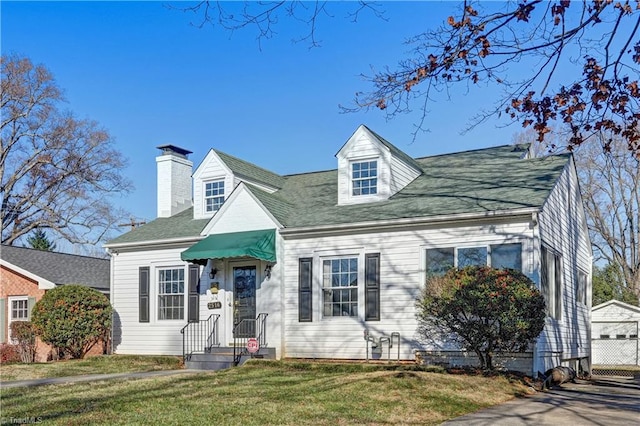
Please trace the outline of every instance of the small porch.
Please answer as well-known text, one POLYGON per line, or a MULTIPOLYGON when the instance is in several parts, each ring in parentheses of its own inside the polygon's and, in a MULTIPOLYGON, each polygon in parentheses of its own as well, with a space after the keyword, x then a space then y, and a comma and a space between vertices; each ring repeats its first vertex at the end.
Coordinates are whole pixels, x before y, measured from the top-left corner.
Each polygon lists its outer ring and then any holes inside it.
POLYGON ((261 313, 254 319, 243 319, 233 327, 233 341, 227 346, 220 345, 219 332, 220 316, 212 313, 207 319, 189 323, 181 329, 183 344, 183 359, 187 368, 209 370, 218 370, 240 365, 248 359, 259 358, 275 359, 275 348, 268 346, 267 333, 267 313, 261 313))
POLYGON ((279 286, 271 272, 276 264, 275 229, 259 231, 252 231, 211 235, 181 253, 181 260, 203 266, 197 288, 190 292, 189 306, 198 306, 201 312, 180 330, 182 336, 183 358, 188 368, 203 369, 221 369, 239 365, 251 358, 276 358, 276 347, 270 344, 268 338, 275 337, 274 343, 278 341, 277 323, 268 324, 270 313, 279 311, 279 286))

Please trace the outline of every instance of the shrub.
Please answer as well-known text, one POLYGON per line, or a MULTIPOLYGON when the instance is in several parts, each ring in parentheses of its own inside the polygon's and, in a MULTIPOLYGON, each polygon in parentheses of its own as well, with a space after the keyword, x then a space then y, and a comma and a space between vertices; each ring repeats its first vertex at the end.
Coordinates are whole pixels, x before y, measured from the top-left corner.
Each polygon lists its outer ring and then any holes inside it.
POLYGON ((30 363, 35 361, 36 352, 37 348, 36 335, 33 325, 28 321, 15 321, 10 324, 12 338, 17 342, 16 345, 21 361, 25 363, 30 363))
POLYGON ((436 336, 442 340, 452 341, 475 352, 480 360, 480 368, 493 369, 493 355, 505 352, 525 352, 543 330, 545 318, 545 305, 544 298, 531 280, 520 272, 508 269, 496 269, 484 266, 460 269, 453 268, 442 277, 434 278, 428 281, 418 301, 417 308, 417 317, 419 324, 419 332, 423 337, 432 338, 436 336))
POLYGON ((0 363, 2 364, 11 363, 15 363, 20 362, 21 358, 16 345, 5 343, 0 343, 0 363))
POLYGON ((112 308, 107 297, 95 290, 88 287, 77 285, 66 285, 47 291, 41 300, 37 302, 32 311, 32 322, 38 335, 45 342, 72 358, 81 358, 104 336, 108 334, 112 320, 112 308))

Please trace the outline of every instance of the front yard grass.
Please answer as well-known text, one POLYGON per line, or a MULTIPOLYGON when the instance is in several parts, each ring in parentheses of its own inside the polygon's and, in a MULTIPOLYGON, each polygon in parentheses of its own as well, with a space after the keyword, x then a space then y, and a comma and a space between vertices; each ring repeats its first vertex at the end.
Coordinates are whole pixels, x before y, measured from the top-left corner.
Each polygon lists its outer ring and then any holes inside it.
POLYGON ((69 360, 45 363, 13 364, 1 364, 0 369, 0 382, 8 381, 73 376, 87 374, 98 374, 151 371, 178 369, 182 368, 181 357, 163 356, 112 355, 91 357, 81 360, 69 360))
POLYGON ((3 389, 2 396, 3 418, 34 418, 50 424, 78 425, 91 424, 124 425, 129 424, 179 425, 184 424, 278 425, 417 424, 438 424, 455 417, 503 402, 528 392, 528 388, 519 380, 502 376, 456 375, 426 371, 415 366, 398 366, 280 361, 252 361, 241 367, 217 372, 201 372, 185 375, 129 380, 117 380, 26 388, 3 389))

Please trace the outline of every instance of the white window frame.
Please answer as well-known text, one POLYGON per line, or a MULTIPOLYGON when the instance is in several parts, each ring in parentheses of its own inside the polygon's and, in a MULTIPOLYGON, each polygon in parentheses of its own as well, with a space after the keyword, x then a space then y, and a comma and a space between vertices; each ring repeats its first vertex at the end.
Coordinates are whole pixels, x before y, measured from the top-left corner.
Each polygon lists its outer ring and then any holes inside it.
MULTIPOLYGON (((203 183, 203 209, 205 214, 214 213, 218 211, 226 199, 225 194, 225 179, 220 179, 209 180, 203 183), (222 185, 222 193, 220 194, 219 192, 209 196, 207 196, 207 185, 220 184, 222 185), (211 209, 209 209, 209 205, 207 201, 212 200, 211 209)), ((212 191, 219 191, 219 187, 218 189, 212 189, 212 191)))
POLYGON ((7 336, 9 336, 9 340, 13 340, 11 333, 11 323, 15 321, 30 321, 30 315, 28 303, 29 296, 9 296, 8 299, 7 332, 7 336), (13 302, 24 302, 26 305, 26 318, 14 318, 13 313, 14 309, 13 308, 13 302))
POLYGON ((520 245, 520 272, 523 272, 524 268, 523 256, 524 250, 524 243, 521 241, 505 241, 501 242, 489 242, 481 244, 447 244, 440 246, 422 246, 422 259, 421 263, 426 279, 427 277, 427 267, 426 263, 427 261, 427 250, 440 249, 453 249, 453 267, 459 267, 459 256, 458 254, 459 250, 474 248, 486 248, 486 263, 478 266, 492 266, 492 247, 506 245, 520 245))
POLYGON ((547 305, 547 316, 552 318, 558 321, 562 320, 563 311, 562 307, 563 301, 563 258, 561 253, 543 244, 540 253, 540 289, 545 296, 545 301, 547 305), (546 291, 543 287, 546 280, 546 291), (546 254, 547 259, 543 259, 546 254))
MULTIPOLYGON (((361 307, 362 295, 361 295, 363 279, 361 269, 363 265, 359 255, 337 255, 335 256, 328 256, 320 258, 320 282, 321 296, 320 300, 321 306, 321 314, 323 319, 344 318, 361 318, 361 307), (324 268, 325 262, 341 261, 346 259, 350 262, 355 259, 356 265, 355 273, 356 281, 355 285, 333 287, 329 281, 329 286, 325 285, 327 281, 332 279, 334 273, 329 270, 329 276, 325 278, 325 273, 324 268), (327 315, 325 312, 325 297, 330 297, 334 291, 347 291, 351 292, 354 288, 356 292, 356 302, 355 300, 356 315, 327 315)), ((351 305, 355 304, 350 297, 348 302, 341 301, 341 305, 344 303, 351 305)), ((335 304, 331 302, 331 307, 335 304)), ((351 274, 348 270, 346 273, 351 274)))
POLYGON ((587 291, 589 276, 589 274, 581 269, 577 269, 576 290, 576 301, 586 306, 587 302, 587 291))
POLYGON ((370 158, 364 159, 353 160, 349 162, 349 197, 353 199, 357 199, 371 197, 378 197, 380 193, 380 163, 379 158, 370 158), (376 172, 375 177, 368 176, 365 178, 360 177, 356 178, 354 176, 354 167, 356 164, 360 165, 365 163, 369 164, 374 163, 376 172), (371 181, 371 180, 375 179, 375 192, 366 194, 354 194, 356 187, 355 182, 371 181))
POLYGON ((186 321, 187 316, 188 284, 188 273, 186 265, 178 265, 172 264, 170 265, 158 265, 154 267, 154 277, 152 294, 149 295, 154 299, 153 310, 153 316, 154 322, 161 324, 165 324, 173 322, 178 322, 182 323, 186 321), (167 270, 180 270, 183 274, 183 289, 182 293, 161 293, 160 288, 160 272, 167 270), (173 296, 182 295, 182 318, 160 318, 160 312, 161 308, 160 301, 160 296, 173 296))

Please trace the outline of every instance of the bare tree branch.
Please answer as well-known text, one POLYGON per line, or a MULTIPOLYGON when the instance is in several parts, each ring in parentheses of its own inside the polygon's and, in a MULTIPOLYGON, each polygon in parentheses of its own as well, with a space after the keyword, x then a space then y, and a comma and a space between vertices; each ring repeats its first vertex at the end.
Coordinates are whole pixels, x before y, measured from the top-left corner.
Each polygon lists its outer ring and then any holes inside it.
POLYGON ((110 135, 94 121, 76 119, 71 113, 61 111, 60 106, 64 99, 50 72, 44 66, 36 66, 27 58, 15 56, 1 56, 2 90, 0 102, 2 106, 2 120, 0 130, 0 218, 3 244, 12 244, 35 229, 48 229, 71 243, 82 244, 96 244, 127 214, 111 206, 110 197, 127 193, 132 186, 121 174, 127 162, 113 146, 114 142, 110 135))

